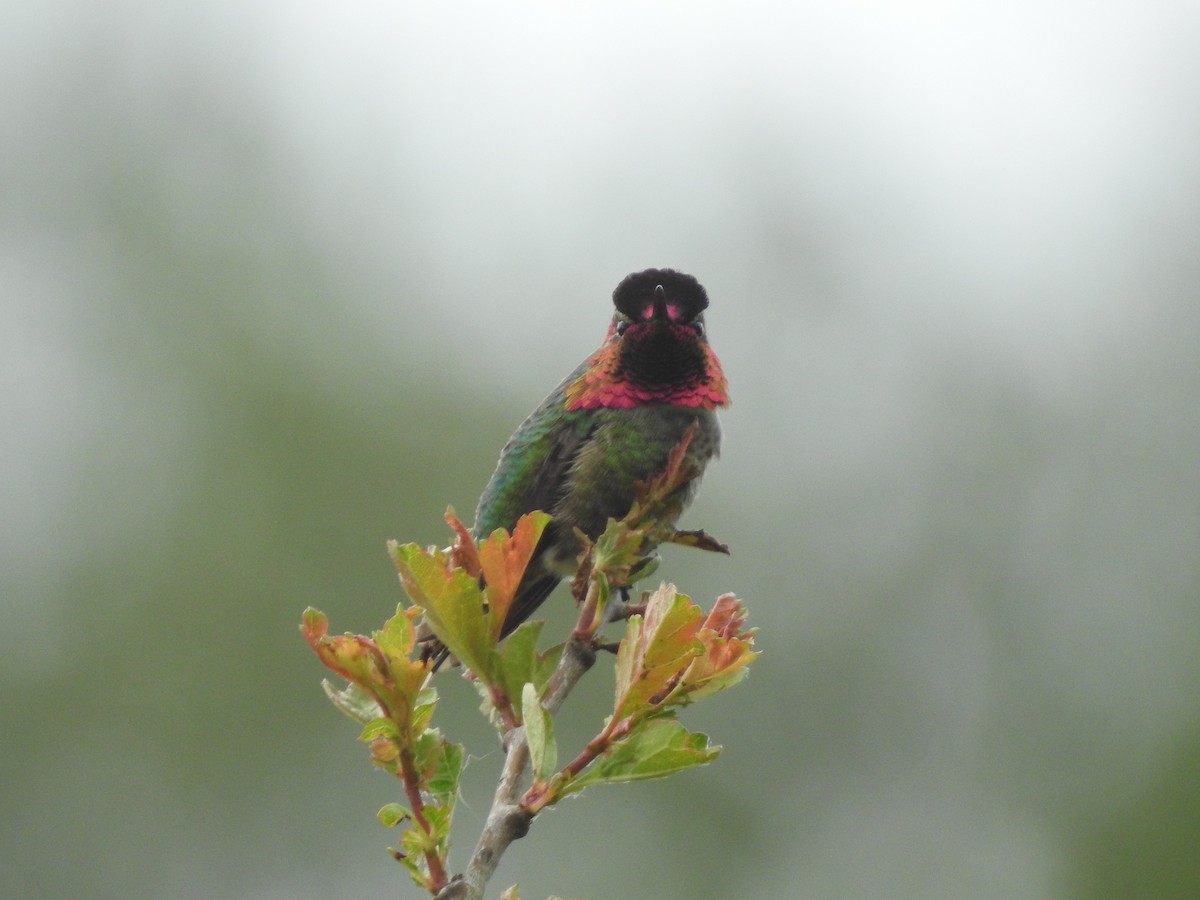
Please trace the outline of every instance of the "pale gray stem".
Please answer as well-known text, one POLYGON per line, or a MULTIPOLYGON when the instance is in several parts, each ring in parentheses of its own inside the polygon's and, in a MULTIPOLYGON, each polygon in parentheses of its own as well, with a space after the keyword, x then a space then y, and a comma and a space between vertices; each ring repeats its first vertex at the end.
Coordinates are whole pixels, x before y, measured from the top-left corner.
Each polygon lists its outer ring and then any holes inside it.
MULTIPOLYGON (((534 817, 519 804, 520 787, 529 764, 529 749, 523 728, 516 728, 505 736, 506 758, 490 810, 478 843, 464 873, 453 878, 436 896, 436 900, 483 900, 485 887, 495 872, 503 854, 512 842, 525 836, 534 817)), ((552 715, 558 711, 577 682, 595 662, 595 651, 585 641, 572 637, 567 643, 545 691, 542 705, 552 715)))

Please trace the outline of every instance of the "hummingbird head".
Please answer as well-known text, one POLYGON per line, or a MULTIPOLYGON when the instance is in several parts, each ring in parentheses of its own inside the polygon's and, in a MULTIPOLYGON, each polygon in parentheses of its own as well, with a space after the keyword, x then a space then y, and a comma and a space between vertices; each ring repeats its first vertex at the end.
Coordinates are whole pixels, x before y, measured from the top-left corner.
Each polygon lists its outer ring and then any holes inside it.
POLYGON ((650 269, 627 276, 614 290, 613 297, 615 309, 612 330, 622 335, 631 326, 681 326, 691 330, 699 339, 704 337, 703 313, 709 302, 705 290, 694 277, 669 269, 650 269))
POLYGON ((703 313, 709 302, 705 290, 694 277, 671 269, 649 269, 626 276, 613 292, 615 311, 604 345, 590 358, 584 375, 567 390, 568 408, 628 408, 657 404, 713 408, 727 405, 726 381, 718 360, 707 342, 703 313))

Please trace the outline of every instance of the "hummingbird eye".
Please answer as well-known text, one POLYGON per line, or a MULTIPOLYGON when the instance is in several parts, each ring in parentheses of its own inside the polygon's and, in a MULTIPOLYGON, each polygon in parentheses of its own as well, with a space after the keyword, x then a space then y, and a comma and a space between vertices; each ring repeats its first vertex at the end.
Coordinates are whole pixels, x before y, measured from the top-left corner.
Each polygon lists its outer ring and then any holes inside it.
POLYGON ((617 336, 622 336, 625 332, 630 324, 628 320, 624 319, 618 319, 615 324, 615 331, 617 336))

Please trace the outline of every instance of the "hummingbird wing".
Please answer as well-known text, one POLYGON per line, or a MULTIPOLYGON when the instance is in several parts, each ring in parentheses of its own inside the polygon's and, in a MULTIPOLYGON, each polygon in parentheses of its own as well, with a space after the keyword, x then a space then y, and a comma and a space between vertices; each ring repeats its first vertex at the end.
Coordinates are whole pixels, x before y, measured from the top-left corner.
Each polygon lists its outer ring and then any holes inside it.
POLYGON ((530 569, 522 579, 505 619, 501 632, 501 638, 505 637, 533 614, 555 589, 561 579, 557 574, 546 574, 544 569, 535 570, 530 569), (539 571, 543 574, 533 574, 539 571))
MULTIPOLYGON (((476 539, 482 539, 499 527, 511 530, 522 515, 539 509, 553 514, 568 489, 571 469, 580 450, 587 442, 596 427, 596 418, 585 411, 569 412, 565 410, 565 388, 579 378, 582 367, 565 379, 521 425, 502 451, 497 467, 482 495, 476 513, 474 532, 476 539)), ((502 634, 507 635, 537 609, 563 576, 548 564, 547 553, 555 548, 571 546, 575 539, 570 528, 551 521, 545 530, 533 554, 506 618, 502 634)))
POLYGON ((511 530, 521 516, 538 508, 551 513, 568 488, 569 470, 579 450, 594 429, 595 419, 585 411, 569 412, 565 410, 565 389, 585 370, 583 365, 564 380, 520 425, 502 450, 497 466, 482 494, 476 510, 473 532, 476 539, 482 539, 499 527, 511 530))

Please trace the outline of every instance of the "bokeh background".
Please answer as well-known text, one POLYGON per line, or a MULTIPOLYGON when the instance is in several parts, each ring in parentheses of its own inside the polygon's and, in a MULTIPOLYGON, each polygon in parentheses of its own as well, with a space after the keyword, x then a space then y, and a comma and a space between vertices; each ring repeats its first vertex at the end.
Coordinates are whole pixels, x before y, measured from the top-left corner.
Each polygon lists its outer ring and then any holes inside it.
MULTIPOLYGON (((168 3, 6 2, 0 27, 0 372, 2 376, 0 869, 5 897, 414 897, 373 814, 398 794, 320 691, 321 668, 296 631, 306 605, 325 609, 337 631, 376 628, 400 597, 385 539, 444 542, 447 503, 468 515, 510 430, 604 335, 611 289, 629 270, 668 265, 697 274, 713 298, 708 330, 733 385, 724 452, 687 520, 732 544, 730 559, 668 549, 662 573, 705 602, 728 589, 746 598, 764 652, 749 680, 684 717, 726 748, 715 765, 667 781, 599 790, 548 813, 505 859, 495 889, 520 880, 524 897, 1156 897, 1200 895, 1200 9, 1188 0, 942 3, 168 3)), ((447 675, 443 724, 474 752, 458 817, 460 866, 476 837, 501 759, 467 685, 447 675)), ((570 704, 561 740, 583 740, 611 690, 598 670, 570 704)), ((559 593, 551 621, 565 626, 570 603, 559 593)))

